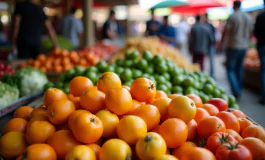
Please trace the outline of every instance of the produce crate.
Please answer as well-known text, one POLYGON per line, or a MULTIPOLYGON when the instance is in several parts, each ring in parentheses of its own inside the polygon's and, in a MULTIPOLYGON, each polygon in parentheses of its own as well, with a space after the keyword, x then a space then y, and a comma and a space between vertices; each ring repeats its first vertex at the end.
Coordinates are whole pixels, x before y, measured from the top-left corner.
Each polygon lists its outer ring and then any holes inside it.
POLYGON ((248 88, 254 91, 254 92, 258 92, 261 91, 261 82, 260 71, 259 69, 245 68, 244 77, 244 85, 248 88))
POLYGON ((0 108, 0 117, 2 117, 16 109, 21 106, 26 105, 36 99, 42 96, 44 92, 42 91, 37 93, 36 93, 32 95, 19 98, 18 100, 11 104, 2 108, 1 110, 0 108))

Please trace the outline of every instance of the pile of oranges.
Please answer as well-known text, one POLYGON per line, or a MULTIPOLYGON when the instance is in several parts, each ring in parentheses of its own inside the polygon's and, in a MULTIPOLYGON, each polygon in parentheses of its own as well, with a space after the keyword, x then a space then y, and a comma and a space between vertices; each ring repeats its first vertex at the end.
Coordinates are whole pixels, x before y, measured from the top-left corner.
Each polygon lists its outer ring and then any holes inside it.
POLYGON ((193 94, 184 96, 175 94, 169 95, 157 90, 153 82, 145 78, 139 78, 133 81, 130 87, 122 86, 120 78, 115 73, 105 72, 99 78, 95 87, 88 78, 80 76, 73 78, 69 85, 70 94, 67 95, 59 89, 52 88, 47 89, 43 98, 43 106, 34 109, 28 106, 21 107, 15 111, 13 119, 8 122, 4 128, 0 143, 0 156, 6 159, 49 160, 63 159, 68 160, 162 160, 249 160, 253 159, 260 160, 265 158, 265 130, 247 119, 245 114, 238 110, 229 110, 227 102, 221 99, 215 98, 203 104, 199 96, 193 94))
POLYGON ((26 64, 21 65, 22 68, 27 66, 28 65, 34 68, 36 68, 40 69, 43 73, 50 72, 55 72, 57 73, 64 72, 77 66, 87 67, 96 65, 100 59, 99 57, 91 52, 85 51, 70 51, 63 49, 62 50, 57 48, 58 49, 53 50, 48 56, 41 54, 35 60, 31 59, 28 60, 26 64))

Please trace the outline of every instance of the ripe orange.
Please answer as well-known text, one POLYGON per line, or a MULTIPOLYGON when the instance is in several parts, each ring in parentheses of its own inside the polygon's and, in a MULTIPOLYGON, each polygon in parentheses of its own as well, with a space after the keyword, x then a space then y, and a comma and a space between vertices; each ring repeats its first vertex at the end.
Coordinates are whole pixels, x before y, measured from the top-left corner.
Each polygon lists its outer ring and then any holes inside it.
POLYGON ((93 150, 89 147, 85 145, 78 145, 74 147, 67 153, 67 154, 65 158, 65 160, 77 160, 75 159, 82 160, 96 160, 96 156, 93 150))
POLYGON ((211 104, 203 104, 201 108, 205 109, 210 115, 211 116, 216 116, 219 112, 218 108, 211 104))
POLYGON ((111 72, 106 72, 102 74, 101 74, 97 82, 97 87, 98 89, 106 94, 107 94, 108 91, 113 88, 119 88, 123 85, 121 85, 121 81, 119 77, 115 73, 111 72))
POLYGON ((97 144, 92 144, 94 143, 86 145, 91 148, 94 152, 96 156, 96 159, 99 159, 99 153, 101 149, 101 147, 97 144))
POLYGON ((224 132, 226 131, 226 127, 224 123, 220 118, 212 116, 208 116, 210 117, 207 117, 202 120, 198 123, 197 130, 198 135, 204 138, 208 138, 211 135, 216 132, 224 132))
POLYGON ((76 117, 73 122, 72 131, 76 139, 83 143, 89 144, 87 143, 93 143, 99 140, 101 137, 103 133, 103 125, 101 120, 96 116, 90 113, 82 113, 76 117))
POLYGON ((172 99, 168 107, 168 113, 169 117, 174 118, 179 118, 183 120, 183 121, 187 123, 192 120, 195 116, 196 112, 196 107, 194 101, 189 98, 185 96, 179 96, 173 99, 172 99))
POLYGON ((204 148, 198 147, 192 147, 188 149, 185 153, 185 154, 182 155, 180 159, 183 160, 195 160, 193 159, 200 160, 216 160, 216 158, 214 154, 210 151, 204 148))
POLYGON ((28 123, 27 121, 21 118, 16 118, 12 119, 9 121, 8 122, 3 129, 3 134, 5 134, 9 132, 19 132, 26 133, 26 131, 28 123))
POLYGON ((155 128, 159 124, 160 120, 160 115, 159 111, 155 106, 147 104, 143 105, 142 105, 133 111, 132 115, 138 116, 138 117, 142 118, 145 122, 147 126, 147 130, 149 131, 155 128))
POLYGON ((22 154, 25 149, 27 145, 24 134, 20 132, 8 132, 8 133, 2 136, 0 140, 0 155, 5 158, 8 159, 16 158, 17 157, 22 154))
POLYGON ((183 154, 185 154, 185 153, 188 149, 193 147, 197 147, 197 146, 194 142, 186 141, 185 143, 178 147, 174 149, 173 150, 172 155, 173 155, 179 159, 180 159, 183 154))
POLYGON ((196 138, 197 132, 197 123, 193 118, 188 124, 187 122, 188 132, 188 138, 187 139, 188 141, 193 140, 196 138))
POLYGON ((61 130, 56 132, 48 139, 48 140, 47 144, 51 146, 55 151, 58 159, 64 159, 68 152, 75 146, 80 144, 80 142, 76 140, 71 132, 67 130, 61 130))
POLYGON ((151 103, 152 101, 155 97, 156 93, 156 88, 154 83, 150 80, 146 78, 136 78, 138 79, 134 80, 130 87, 130 92, 133 98, 134 99, 140 102, 142 102, 151 103))
POLYGON ((55 132, 55 127, 50 123, 46 121, 33 121, 28 125, 26 135, 26 139, 29 144, 42 143, 46 143, 49 137, 53 135, 55 132))
POLYGON ((103 145, 100 151, 99 158, 101 160, 130 160, 132 156, 132 152, 130 147, 127 143, 122 140, 118 139, 111 139, 107 141, 103 144, 103 145))
POLYGON ((186 95, 187 97, 194 101, 196 107, 199 108, 203 106, 203 103, 201 99, 198 95, 192 94, 188 94, 190 95, 186 95))
POLYGON ((52 102, 60 100, 65 100, 67 99, 67 95, 62 91, 56 88, 48 88, 45 92, 43 99, 44 104, 46 107, 50 105, 52 102))
POLYGON ((201 108, 197 108, 195 118, 194 116, 194 120, 198 123, 203 119, 210 116, 210 115, 205 109, 201 108))
POLYGON ((157 90, 155 95, 155 99, 162 98, 167 98, 168 97, 166 93, 164 92, 165 91, 157 90))
POLYGON ((129 115, 120 120, 120 121, 117 127, 117 133, 118 137, 126 142, 130 145, 132 145, 136 144, 136 143, 139 138, 144 136, 147 132, 147 127, 143 119, 140 118, 136 116, 130 115, 129 115))
POLYGON ((160 121, 162 121, 162 122, 166 120, 168 117, 168 106, 171 101, 171 99, 169 98, 158 98, 160 99, 156 99, 153 103, 154 106, 157 107, 158 111, 159 109, 160 115, 160 121))
POLYGON ((240 131, 240 125, 237 117, 231 113, 224 111, 220 111, 222 112, 219 112, 216 116, 221 119, 224 123, 226 127, 226 129, 232 129, 239 133, 240 131))
POLYGON ((260 126, 253 124, 249 126, 244 129, 241 135, 242 135, 243 138, 249 137, 253 137, 257 138, 261 140, 265 143, 265 132, 264 128, 260 127, 260 126))
POLYGON ((84 92, 91 88, 93 88, 93 84, 91 80, 89 78, 81 76, 78 76, 74 78, 70 81, 69 86, 70 93, 74 95, 73 96, 77 97, 78 96, 80 97, 84 92))
POLYGON ((115 136, 116 134, 116 129, 119 122, 119 120, 118 116, 114 114, 107 110, 102 110, 97 113, 96 114, 97 117, 102 121, 103 125, 103 133, 102 137, 109 138, 111 138, 115 136))
POLYGON ((105 101, 107 109, 116 114, 117 115, 123 115, 127 113, 131 110, 132 106, 132 98, 129 91, 128 90, 121 87, 119 88, 115 88, 109 89, 108 93, 106 94, 105 101))
POLYGON ((33 110, 33 108, 29 106, 23 106, 17 109, 16 110, 14 113, 14 118, 22 118, 26 120, 27 121, 29 121, 31 114, 31 113, 33 110))
POLYGON ((104 108, 105 104, 105 94, 102 92, 94 88, 92 88, 88 90, 81 95, 80 100, 81 108, 89 111, 94 114, 98 112, 99 111, 104 108))
POLYGON ((144 135, 144 136, 139 138, 136 144, 136 152, 139 158, 141 159, 148 160, 152 160, 157 157, 164 155, 166 153, 167 149, 166 143, 162 137, 158 134, 154 132, 150 132, 144 135))
POLYGON ((186 139, 187 141, 188 133, 188 128, 184 121, 180 120, 182 119, 174 118, 169 118, 160 125, 159 129, 159 133, 164 139, 166 143, 168 148, 175 148, 180 146, 185 143, 186 139))

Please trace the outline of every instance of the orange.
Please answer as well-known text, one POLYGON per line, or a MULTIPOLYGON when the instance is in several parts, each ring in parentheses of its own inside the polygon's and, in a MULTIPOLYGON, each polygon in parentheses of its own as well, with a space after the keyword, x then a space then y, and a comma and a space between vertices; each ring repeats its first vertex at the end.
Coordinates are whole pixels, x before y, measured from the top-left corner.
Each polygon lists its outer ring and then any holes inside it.
POLYGON ((186 139, 187 141, 188 133, 188 128, 184 121, 180 119, 176 118, 169 118, 160 125, 159 129, 159 133, 164 139, 166 143, 168 148, 175 148, 180 146, 185 143, 186 139))
POLYGON ((238 120, 236 116, 231 113, 224 111, 220 111, 222 112, 219 112, 216 116, 219 118, 225 123, 226 129, 232 129, 239 133, 240 131, 240 125, 238 120))
POLYGON ((152 160, 157 157, 164 155, 166 153, 167 149, 166 143, 162 137, 158 134, 154 132, 150 132, 146 134, 143 137, 139 138, 136 144, 136 150, 137 154, 140 159, 148 160, 152 160))
POLYGON ((29 144, 42 143, 46 143, 49 137, 53 135, 55 132, 55 127, 50 123, 46 121, 33 121, 28 125, 26 135, 26 139, 29 144))
POLYGON ((49 106, 52 102, 60 100, 65 100, 67 99, 67 95, 62 91, 56 88, 48 88, 45 92, 43 99, 44 104, 45 106, 49 106))
POLYGON ((188 132, 188 136, 187 140, 194 140, 196 138, 197 132, 197 123, 194 119, 192 120, 188 123, 187 122, 188 132))
POLYGON ((203 104, 201 108, 205 109, 210 115, 211 116, 216 116, 219 112, 218 108, 211 104, 203 104))
POLYGON ((172 99, 168 107, 168 113, 169 117, 174 118, 179 118, 183 120, 183 121, 187 123, 192 120, 195 116, 196 112, 196 107, 194 101, 189 98, 185 96, 179 96, 173 99, 172 99))
POLYGON ((260 160, 265 158, 265 143, 259 139, 257 138, 251 137, 249 137, 244 139, 239 143, 244 146, 251 152, 253 160, 260 160))
POLYGON ((140 118, 136 116, 129 115, 120 120, 120 121, 117 127, 117 133, 118 137, 126 142, 130 145, 132 145, 136 144, 136 143, 139 138, 144 136, 147 132, 147 127, 144 121, 140 118))
POLYGON ((65 160, 77 160, 75 159, 82 160, 96 160, 96 156, 93 150, 89 147, 85 145, 78 145, 74 147, 67 153, 67 154, 65 158, 65 160))
POLYGON ((119 88, 114 88, 110 89, 106 95, 105 100, 106 105, 107 109, 116 114, 117 115, 123 115, 127 113, 131 110, 132 106, 132 98, 129 91, 128 90, 121 87, 119 88))
POLYGON ((91 88, 93 88, 93 84, 91 80, 89 78, 81 76, 78 76, 74 78, 70 81, 69 86, 69 90, 72 95, 76 97, 79 96, 79 97, 86 91, 91 88))
POLYGON ((164 154, 164 155, 156 157, 154 160, 179 160, 177 158, 169 154, 164 154))
POLYGON ((257 125, 253 124, 254 125, 251 125, 247 127, 243 130, 242 134, 241 134, 243 138, 252 137, 253 137, 257 138, 261 140, 265 143, 265 132, 264 128, 261 127, 257 125))
POLYGON ((71 132, 67 130, 62 130, 55 132, 48 140, 47 144, 51 146, 55 151, 58 159, 64 159, 67 154, 71 149, 77 145, 78 145, 81 143, 76 140, 71 132))
POLYGON ((240 132, 238 133, 242 134, 243 130, 247 127, 253 124, 254 123, 249 120, 245 118, 238 118, 238 119, 240 126, 240 132))
POLYGON ((242 111, 235 109, 228 109, 228 112, 232 113, 234 115, 238 118, 246 118, 246 116, 242 111))
POLYGON ((111 139, 107 141, 106 141, 103 145, 100 151, 99 158, 101 160, 130 160, 132 155, 132 152, 130 147, 127 143, 122 140, 118 139, 111 139))
POLYGON ((173 150, 172 155, 173 155, 178 158, 180 159, 183 154, 185 154, 185 153, 188 149, 193 147, 197 147, 197 146, 194 142, 186 141, 185 143, 178 147, 174 149, 173 150))
POLYGON ((159 124, 160 120, 160 115, 159 111, 155 106, 147 104, 143 105, 142 105, 133 111, 132 115, 138 116, 138 117, 142 118, 145 122, 147 126, 147 130, 149 131, 154 129, 159 124))
POLYGON ((81 108, 89 111, 94 114, 98 112, 99 111, 104 108, 105 104, 105 94, 102 92, 94 88, 91 88, 82 94, 80 98, 80 102, 81 108))
POLYGON ((231 129, 226 129, 226 133, 227 133, 232 136, 239 142, 242 140, 244 139, 239 135, 240 134, 235 131, 231 129))
POLYGON ((29 106, 23 106, 17 109, 16 110, 14 113, 14 118, 22 118, 26 120, 27 121, 29 121, 31 114, 31 113, 33 110, 33 108, 29 106))
POLYGON ((120 88, 122 86, 120 78, 115 73, 111 72, 106 72, 102 74, 101 74, 97 82, 97 87, 98 89, 106 94, 107 94, 110 89, 115 88, 120 88))
POLYGON ((26 133, 26 131, 28 123, 27 121, 21 118, 15 118, 13 119, 12 119, 9 121, 8 122, 3 129, 3 134, 7 134, 6 133, 15 131, 18 132, 26 133))
POLYGON ((28 146, 24 152, 23 152, 22 156, 19 157, 21 158, 16 160, 25 160, 23 159, 32 160, 56 160, 57 158, 56 154, 54 150, 50 145, 46 144, 35 144, 28 146))
POLYGON ((146 78, 136 78, 138 79, 134 80, 130 87, 130 92, 133 98, 134 99, 140 102, 142 102, 151 103, 155 97, 156 93, 156 88, 154 83, 150 80, 146 78))
POLYGON ((192 94, 188 94, 190 95, 186 95, 187 97, 194 101, 196 107, 199 108, 203 106, 203 103, 201 99, 198 95, 192 94))
POLYGON ((157 90, 155 95, 155 99, 162 98, 167 98, 168 97, 166 93, 164 92, 165 91, 157 90))
POLYGON ((15 158, 22 154, 25 149, 26 149, 27 145, 24 134, 20 132, 8 132, 8 133, 2 136, 0 140, 0 155, 5 158, 11 158, 9 159, 15 158))
POLYGON ((182 155, 180 159, 183 160, 196 160, 194 159, 199 160, 216 160, 216 158, 214 154, 210 151, 204 148, 198 147, 192 147, 188 149, 185 153, 185 154, 182 155))
POLYGON ((101 137, 103 133, 103 125, 101 120, 96 116, 90 113, 84 113, 86 112, 82 113, 75 118, 73 122, 72 131, 76 139, 83 143, 89 144, 87 143, 93 143, 99 140, 101 137))
POLYGON ((71 113, 75 111, 75 107, 73 103, 71 101, 67 100, 59 100, 61 101, 56 101, 52 103, 49 105, 47 110, 48 112, 48 117, 50 121, 54 124, 62 124, 66 122, 67 122, 68 118, 69 117, 71 113))
POLYGON ((197 130, 198 135, 202 137, 203 138, 207 138, 211 135, 216 132, 224 132, 226 131, 226 127, 224 123, 220 118, 212 116, 208 116, 210 117, 207 117, 202 120, 198 123, 197 130))
POLYGON ((210 115, 205 109, 201 108, 197 108, 196 110, 196 114, 194 118, 194 120, 198 123, 203 119, 210 116, 210 115))
POLYGON ((115 136, 116 134, 116 129, 119 122, 119 120, 118 116, 114 114, 107 110, 102 110, 97 113, 96 114, 97 117, 102 121, 103 125, 103 133, 102 137, 109 138, 111 138, 115 136))
POLYGON ((91 113, 89 111, 85 110, 77 110, 72 113, 70 115, 68 119, 68 125, 71 130, 75 124, 74 122, 76 118, 77 117, 82 113, 91 113))
POLYGON ((101 147, 97 144, 92 144, 94 143, 86 145, 91 148, 94 152, 96 156, 96 159, 99 159, 99 153, 101 149, 101 147))
POLYGON ((153 104, 156 108, 157 106, 158 111, 159 109, 160 115, 160 121, 162 121, 162 122, 166 120, 168 117, 168 106, 171 101, 171 99, 169 98, 159 98, 157 99, 153 102, 153 104))

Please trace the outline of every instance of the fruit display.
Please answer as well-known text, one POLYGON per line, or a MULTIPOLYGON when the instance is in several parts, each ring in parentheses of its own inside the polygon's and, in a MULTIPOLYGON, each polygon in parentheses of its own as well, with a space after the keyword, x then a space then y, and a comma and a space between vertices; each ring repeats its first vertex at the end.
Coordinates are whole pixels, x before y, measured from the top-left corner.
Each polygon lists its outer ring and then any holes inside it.
POLYGON ((258 69, 260 68, 260 62, 257 49, 255 48, 252 48, 248 49, 244 62, 244 66, 247 68, 258 69))
POLYGON ((10 64, 7 64, 1 61, 0 62, 0 78, 1 78, 6 74, 12 75, 16 72, 15 71, 10 64))
POLYGON ((181 68, 185 68, 189 71, 197 71, 199 70, 199 66, 195 64, 190 64, 180 53, 177 49, 167 44, 163 43, 161 43, 160 39, 156 37, 144 37, 146 38, 138 37, 133 37, 135 38, 130 38, 127 40, 127 44, 125 48, 121 49, 117 54, 113 55, 110 61, 113 62, 120 58, 124 58, 124 53, 128 52, 139 51, 140 53, 144 53, 144 51, 149 51, 154 55, 160 54, 161 56, 165 58, 169 58, 171 60, 181 68))
POLYGON ((87 77, 91 80, 93 84, 96 84, 98 79, 102 73, 109 71, 110 72, 115 72, 121 79, 123 85, 130 86, 135 78, 144 77, 152 80, 156 86, 157 90, 160 90, 168 94, 174 93, 177 94, 195 94, 199 95, 201 99, 205 102, 214 97, 223 98, 229 102, 229 107, 239 109, 235 99, 233 96, 228 96, 225 94, 225 90, 217 86, 216 82, 210 77, 206 74, 202 72, 190 72, 187 70, 179 67, 172 61, 168 59, 164 59, 160 54, 153 56, 151 52, 147 51, 141 54, 138 52, 127 52, 124 59, 122 58, 117 59, 117 61, 113 62, 108 65, 105 61, 98 62, 96 66, 93 66, 85 69, 78 67, 68 71, 60 76, 59 81, 54 85, 50 83, 45 86, 48 87, 55 87, 61 89, 67 93, 69 93, 68 85, 71 79, 77 76, 83 76, 87 77), (142 59, 138 59, 140 55, 142 55, 142 59))
POLYGON ((183 95, 175 94, 167 94, 157 89, 155 84, 152 80, 141 77, 134 80, 130 86, 123 86, 120 77, 112 72, 105 72, 100 75, 95 86, 89 78, 82 76, 74 77, 69 83, 69 95, 56 88, 48 88, 43 97, 43 105, 37 108, 32 108, 28 106, 23 106, 16 110, 13 118, 4 126, 3 133, 0 139, 0 155, 3 159, 32 160, 43 159, 52 160, 61 159, 70 160, 74 159, 93 160, 204 160, 260 160, 265 158, 265 132, 264 128, 250 121, 242 111, 234 109, 228 109, 228 102, 220 98, 212 98, 204 104, 198 95, 194 94, 183 95))
POLYGON ((6 74, 0 80, 1 81, 8 84, 13 87, 17 88, 19 91, 19 93, 20 97, 25 96, 31 95, 37 92, 42 91, 44 86, 48 81, 47 76, 43 73, 40 70, 28 67, 25 68, 17 70, 15 74, 14 75, 10 75, 6 74))

